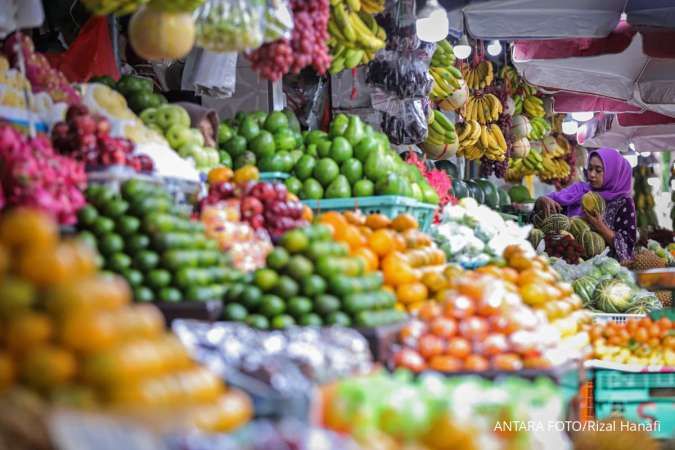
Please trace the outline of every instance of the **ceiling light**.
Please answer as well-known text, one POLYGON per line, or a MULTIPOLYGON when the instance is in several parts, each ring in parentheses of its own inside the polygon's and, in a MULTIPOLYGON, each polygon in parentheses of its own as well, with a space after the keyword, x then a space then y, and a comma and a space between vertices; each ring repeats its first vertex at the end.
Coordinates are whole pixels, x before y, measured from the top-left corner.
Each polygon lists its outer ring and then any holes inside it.
POLYGON ((585 122, 593 118, 594 116, 594 112, 573 112, 571 115, 573 119, 579 122, 585 122))
POLYGON ((562 123, 562 132, 567 135, 573 135, 577 133, 578 129, 578 122, 575 120, 568 118, 566 118, 562 123))
POLYGON ((464 34, 460 39, 458 43, 453 47, 453 51, 455 55, 458 59, 465 59, 469 57, 472 51, 472 49, 468 42, 468 38, 464 34))
POLYGON ((446 10, 438 4, 437 0, 428 0, 426 4, 417 16, 416 25, 416 33, 419 39, 428 42, 437 42, 447 38, 449 31, 449 22, 446 10))
POLYGON ((493 40, 488 44, 487 49, 488 54, 492 56, 496 56, 500 54, 502 51, 502 46, 499 40, 493 40))

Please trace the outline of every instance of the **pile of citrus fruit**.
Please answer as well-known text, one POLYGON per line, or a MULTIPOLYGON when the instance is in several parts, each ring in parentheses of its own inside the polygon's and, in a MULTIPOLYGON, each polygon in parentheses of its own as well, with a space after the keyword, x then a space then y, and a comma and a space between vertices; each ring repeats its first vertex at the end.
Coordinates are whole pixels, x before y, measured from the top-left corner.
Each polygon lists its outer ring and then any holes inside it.
POLYGON ((363 215, 357 212, 328 212, 318 217, 318 223, 330 225, 335 231, 335 239, 347 244, 351 255, 362 259, 367 271, 382 271, 385 287, 396 294, 398 307, 404 311, 415 312, 430 298, 447 284, 444 272, 446 268, 445 253, 437 247, 430 236, 419 230, 419 225, 415 218, 408 214, 401 214, 392 220, 381 214, 363 215))
POLYGON ((0 392, 19 383, 49 398, 71 399, 78 406, 109 406, 155 413, 161 412, 182 417, 188 425, 211 431, 229 431, 247 422, 252 414, 250 399, 241 392, 227 389, 219 379, 206 369, 195 364, 179 341, 166 331, 162 314, 152 305, 131 305, 131 289, 121 277, 96 273, 95 253, 83 240, 60 240, 56 223, 41 213, 26 209, 17 209, 0 217, 0 392))

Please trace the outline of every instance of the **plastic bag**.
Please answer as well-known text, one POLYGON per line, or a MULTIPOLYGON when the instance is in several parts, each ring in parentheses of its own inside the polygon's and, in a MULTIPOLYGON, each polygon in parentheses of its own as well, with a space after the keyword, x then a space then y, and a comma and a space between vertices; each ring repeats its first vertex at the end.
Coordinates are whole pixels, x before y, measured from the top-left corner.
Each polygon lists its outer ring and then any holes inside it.
POLYGON ((238 52, 253 49, 262 45, 264 36, 263 21, 265 3, 261 0, 208 0, 198 11, 196 23, 197 32, 196 44, 204 49, 216 52, 238 52))
POLYGON ((422 142, 428 137, 428 118, 431 111, 431 106, 428 98, 409 100, 402 100, 396 97, 389 96, 379 91, 371 96, 373 108, 383 112, 382 116, 381 127, 382 131, 388 136, 391 143, 397 145, 417 144, 422 142))
POLYGON ((287 0, 267 0, 267 4, 264 21, 264 35, 263 42, 268 43, 280 39, 290 39, 294 24, 292 13, 287 0))
POLYGON ((381 53, 369 64, 366 76, 366 82, 373 87, 385 90, 402 98, 418 98, 428 97, 433 85, 433 80, 428 72, 428 60, 421 59, 411 55, 402 55, 395 52, 387 51, 381 53))
POLYGON ((202 96, 204 95, 216 98, 231 98, 235 91, 236 81, 237 52, 220 53, 216 53, 198 48, 196 48, 188 55, 183 73, 181 84, 182 90, 190 91, 194 91, 196 95, 202 96))
POLYGON ((44 21, 44 12, 41 0, 0 0, 0 38, 4 38, 10 33, 18 29, 29 28, 35 28, 41 26, 44 21))

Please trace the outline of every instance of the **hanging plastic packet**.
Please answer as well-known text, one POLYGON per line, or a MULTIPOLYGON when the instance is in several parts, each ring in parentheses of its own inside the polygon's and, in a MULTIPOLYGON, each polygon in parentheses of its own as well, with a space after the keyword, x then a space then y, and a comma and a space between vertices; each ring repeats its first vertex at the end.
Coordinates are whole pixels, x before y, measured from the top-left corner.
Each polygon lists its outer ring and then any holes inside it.
POLYGON ((373 108, 383 112, 381 126, 383 132, 387 134, 392 144, 399 145, 417 144, 423 142, 428 137, 428 119, 431 112, 431 106, 428 98, 408 99, 403 100, 379 90, 370 96, 373 108))
POLYGON ((380 53, 369 65, 366 77, 366 82, 375 87, 385 90, 402 98, 420 98, 428 96, 433 85, 433 80, 428 72, 428 60, 420 59, 412 55, 404 55, 396 52, 386 51, 380 53))
POLYGON ((294 24, 292 13, 287 0, 267 0, 267 5, 264 20, 264 35, 263 42, 268 43, 280 39, 290 39, 294 24))
POLYGON ((256 48, 263 44, 265 5, 264 0, 208 0, 198 11, 196 20, 197 32, 196 42, 198 46, 213 52, 238 52, 256 48))

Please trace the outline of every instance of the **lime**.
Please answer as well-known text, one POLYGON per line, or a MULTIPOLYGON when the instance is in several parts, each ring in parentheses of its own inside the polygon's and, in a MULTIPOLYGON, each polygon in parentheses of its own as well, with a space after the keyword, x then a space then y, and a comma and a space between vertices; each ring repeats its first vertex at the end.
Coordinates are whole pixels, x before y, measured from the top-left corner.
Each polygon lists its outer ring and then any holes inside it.
POLYGON ((91 249, 97 251, 98 249, 97 240, 93 233, 92 233, 88 231, 82 231, 77 235, 77 239, 84 243, 86 245, 91 249))
POLYGON ((92 230, 96 236, 102 236, 113 232, 115 225, 112 219, 105 217, 98 217, 94 222, 92 226, 92 230))
POLYGON ((136 235, 129 237, 126 241, 125 245, 125 249, 131 254, 135 254, 149 247, 150 243, 149 237, 145 235, 136 235))
POLYGON ((238 300, 242 305, 251 310, 254 310, 260 305, 263 294, 259 288, 255 286, 246 286, 238 298, 238 300))
POLYGON ((327 158, 321 158, 316 165, 313 171, 313 175, 316 180, 325 188, 338 176, 340 171, 337 163, 333 159, 327 158))
POLYGON ((106 216, 114 218, 122 216, 129 208, 129 204, 125 201, 120 199, 116 199, 106 202, 103 206, 103 212, 106 216))
POLYGON ((351 326, 351 320, 349 316, 343 312, 339 311, 335 311, 326 317, 326 323, 330 325, 347 327, 351 326))
POLYGON ((312 303, 310 298, 297 296, 290 299, 287 304, 288 313, 294 317, 299 319, 301 317, 311 312, 312 308, 312 303))
POLYGON ((135 267, 142 271, 148 271, 154 269, 159 263, 159 257, 157 253, 147 250, 143 250, 135 255, 134 262, 135 267))
POLYGON ((10 319, 21 313, 27 312, 31 307, 36 298, 36 292, 34 287, 31 283, 19 278, 11 276, 5 276, 0 284, 0 319, 10 319))
POLYGON ((182 295, 179 290, 175 288, 168 287, 166 288, 162 288, 159 292, 159 300, 163 302, 177 303, 182 301, 182 295))
POLYGON ((156 289, 160 289, 169 286, 171 283, 171 275, 168 271, 161 269, 156 269, 150 271, 147 275, 147 282, 152 288, 156 289))
POLYGON ((374 193, 375 187, 372 181, 366 179, 362 179, 354 183, 352 190, 352 195, 355 197, 363 197, 372 196, 374 193))
POLYGON ((287 299, 294 296, 298 294, 299 288, 298 283, 290 277, 286 275, 281 275, 279 279, 278 283, 274 289, 274 293, 283 299, 287 299))
POLYGON ((285 182, 286 187, 288 191, 296 195, 302 190, 303 184, 298 178, 294 177, 289 177, 285 182))
POLYGON ((139 286, 134 289, 134 298, 136 302, 141 302, 141 303, 154 301, 154 295, 152 290, 147 287, 143 286, 139 286))
POLYGON ((244 321, 247 317, 248 313, 245 307, 239 304, 235 303, 231 303, 226 306, 224 310, 224 319, 227 321, 233 321, 237 322, 244 321))
POLYGON ((267 257, 266 262, 267 267, 277 270, 281 270, 286 266, 289 261, 289 255, 287 251, 282 247, 277 247, 269 253, 267 257))
POLYGON ((113 233, 109 233, 111 234, 106 234, 101 237, 98 242, 98 247, 101 252, 105 255, 113 255, 111 254, 122 252, 124 248, 124 241, 120 235, 113 233))
POLYGON ((91 227, 95 221, 99 216, 97 211, 95 207, 91 205, 86 205, 80 209, 77 214, 79 226, 91 227))
POLYGON ((333 139, 331 146, 329 157, 338 164, 348 160, 353 157, 353 150, 351 145, 348 140, 341 136, 338 136, 333 139))
POLYGON ((128 269, 131 265, 131 258, 125 254, 121 253, 116 253, 109 257, 106 261, 107 263, 107 267, 111 270, 118 273, 122 273, 126 269, 128 269))
POLYGON ((142 273, 134 269, 127 269, 121 272, 122 275, 128 282, 133 288, 140 287, 143 283, 144 279, 142 273))
POLYGON ((295 325, 295 320, 291 316, 284 314, 280 314, 282 315, 278 315, 272 319, 272 327, 276 329, 283 329, 291 327, 295 325))
POLYGON ((316 312, 324 316, 326 316, 340 309, 340 302, 338 298, 334 296, 325 294, 326 295, 319 295, 315 300, 314 308, 316 312))
POLYGON ((290 260, 287 267, 287 272, 290 276, 296 280, 300 280, 312 274, 314 269, 312 262, 304 256, 300 255, 294 255, 290 260))
POLYGON ((299 320, 299 324, 303 326, 315 326, 319 327, 323 325, 323 322, 320 316, 314 313, 310 313, 302 316, 299 320))
POLYGON ((352 186, 363 177, 363 170, 362 163, 358 159, 352 158, 343 162, 341 166, 341 174, 344 175, 352 186))
POLYGON ((305 233, 309 238, 312 242, 319 241, 324 241, 332 239, 332 231, 330 227, 326 225, 322 224, 313 224, 308 227, 304 229, 305 233))
POLYGON ((118 219, 116 225, 116 229, 121 235, 126 236, 131 236, 138 232, 141 224, 139 219, 132 216, 124 215, 118 219))
POLYGON ((231 303, 238 302, 242 296, 243 293, 246 287, 246 285, 240 283, 236 283, 231 285, 227 290, 226 295, 226 300, 231 303))
POLYGON ((313 274, 306 277, 302 279, 302 294, 312 298, 318 295, 323 294, 326 290, 326 282, 321 276, 313 274))
POLYGON ((303 231, 299 229, 295 229, 284 234, 281 239, 281 245, 292 254, 301 252, 305 250, 309 244, 309 240, 303 231))
POLYGON ((270 269, 258 269, 254 274, 254 284, 258 287, 264 292, 268 292, 272 290, 277 284, 279 280, 279 276, 274 270, 270 269))
POLYGON ((259 309, 260 313, 269 318, 282 314, 285 310, 285 304, 283 300, 277 296, 268 294, 261 297, 261 304, 259 309))
POLYGON ((253 328, 264 330, 269 329, 270 325, 268 319, 264 316, 257 314, 252 314, 247 317, 245 321, 247 325, 253 328))

